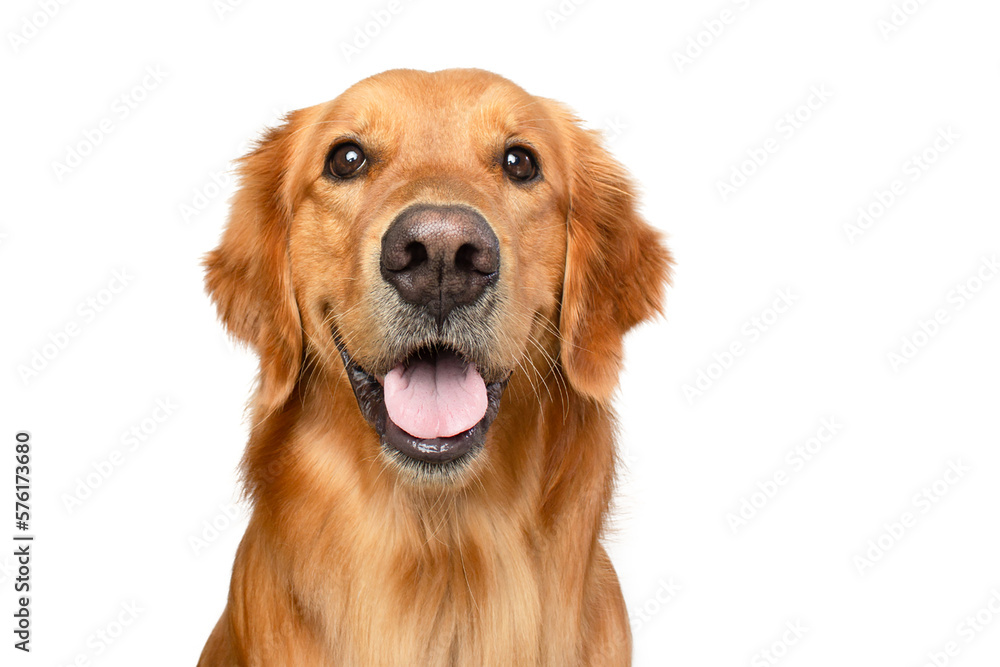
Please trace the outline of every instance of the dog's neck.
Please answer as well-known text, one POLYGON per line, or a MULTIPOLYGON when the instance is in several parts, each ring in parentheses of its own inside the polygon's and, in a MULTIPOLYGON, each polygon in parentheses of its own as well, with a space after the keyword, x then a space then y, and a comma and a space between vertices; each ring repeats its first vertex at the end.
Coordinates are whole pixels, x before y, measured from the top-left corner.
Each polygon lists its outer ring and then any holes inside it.
MULTIPOLYGON (((584 584, 596 567, 608 568, 599 540, 611 496, 614 462, 612 414, 604 408, 566 389, 553 372, 550 386, 531 385, 524 377, 513 377, 492 430, 482 464, 464 484, 453 487, 417 487, 400 480, 380 459, 377 435, 361 416, 345 378, 306 376, 282 408, 262 416, 253 428, 243 467, 256 475, 246 480, 249 495, 257 502, 237 563, 266 562, 267 580, 241 579, 241 573, 254 571, 247 564, 234 569, 233 600, 268 595, 319 637, 336 638, 347 615, 390 646, 427 641, 426 655, 459 656, 461 664, 535 664, 539 646, 551 646, 558 654, 563 637, 574 637, 572 626, 546 626, 549 605, 585 611, 584 584), (489 657, 479 652, 483 646, 513 646, 524 654, 489 657), (415 640, 405 634, 431 621, 437 630, 415 640), (567 589, 580 598, 566 599, 567 589)), ((361 664, 379 664, 388 657, 375 653, 357 657, 361 664)), ((577 615, 559 615, 560 623, 573 623, 577 615)), ((335 648, 315 648, 337 656, 335 648)))

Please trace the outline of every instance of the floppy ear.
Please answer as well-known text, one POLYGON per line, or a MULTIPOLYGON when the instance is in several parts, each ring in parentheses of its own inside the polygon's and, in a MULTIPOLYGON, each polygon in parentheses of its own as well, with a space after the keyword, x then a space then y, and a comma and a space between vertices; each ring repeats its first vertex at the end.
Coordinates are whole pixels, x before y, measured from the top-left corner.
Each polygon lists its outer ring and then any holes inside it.
POLYGON ((230 216, 219 246, 205 257, 206 286, 228 331, 237 339, 252 347, 260 357, 258 399, 265 410, 276 408, 288 397, 295 385, 301 365, 302 335, 300 318, 292 287, 287 242, 293 206, 289 172, 293 155, 291 136, 294 114, 289 114, 283 126, 270 130, 253 150, 239 161, 240 187, 232 202, 230 216))
POLYGON ((625 170, 602 146, 599 133, 581 128, 573 118, 570 151, 573 158, 566 264, 560 315, 561 359, 569 383, 580 393, 602 402, 609 400, 618 382, 623 359, 623 336, 633 326, 661 312, 664 287, 669 280, 672 259, 658 232, 642 219, 637 212, 633 186, 625 170))

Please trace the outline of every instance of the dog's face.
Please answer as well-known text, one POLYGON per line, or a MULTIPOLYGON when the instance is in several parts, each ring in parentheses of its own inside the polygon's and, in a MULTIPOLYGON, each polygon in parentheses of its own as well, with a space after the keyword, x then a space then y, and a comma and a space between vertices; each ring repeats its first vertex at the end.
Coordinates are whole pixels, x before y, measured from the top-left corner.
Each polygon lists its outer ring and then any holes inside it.
POLYGON ((655 232, 635 214, 630 185, 621 169, 560 104, 532 96, 501 77, 477 70, 449 70, 433 73, 396 70, 362 81, 331 102, 296 112, 244 160, 241 187, 223 243, 208 259, 208 284, 231 331, 255 346, 262 359, 262 402, 272 409, 288 398, 305 362, 347 376, 362 414, 378 436, 384 462, 414 479, 454 479, 482 453, 511 374, 526 373, 535 385, 556 373, 587 400, 606 401, 617 380, 623 332, 656 310, 670 261, 655 232))
POLYGON ((541 323, 555 316, 565 253, 565 173, 547 164, 565 149, 556 143, 556 124, 542 102, 501 80, 468 73, 449 74, 397 73, 361 83, 314 116, 312 179, 291 227, 289 244, 293 283, 306 333, 327 364, 343 358, 361 409, 386 444, 386 452, 436 466, 470 458, 481 448, 507 382, 541 323))

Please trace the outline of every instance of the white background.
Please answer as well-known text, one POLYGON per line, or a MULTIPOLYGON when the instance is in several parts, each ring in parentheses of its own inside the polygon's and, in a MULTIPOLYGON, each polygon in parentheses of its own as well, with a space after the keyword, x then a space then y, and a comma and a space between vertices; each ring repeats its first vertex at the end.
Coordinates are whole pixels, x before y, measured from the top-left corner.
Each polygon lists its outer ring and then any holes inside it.
POLYGON ((665 318, 632 334, 619 404, 626 461, 610 548, 632 616, 637 665, 752 665, 810 665, 923 665, 929 661, 965 667, 1000 665, 1000 455, 998 445, 1000 280, 987 266, 1000 252, 997 197, 1000 102, 1000 4, 983 0, 924 2, 892 0, 637 3, 620 1, 468 3, 400 0, 398 13, 350 59, 342 51, 388 2, 97 2, 47 3, 9 0, 3 6, 0 249, 2 338, 3 544, 10 544, 14 433, 29 429, 33 439, 33 653, 12 650, 12 547, 0 547, 2 664, 193 665, 223 606, 245 510, 233 514, 237 464, 246 436, 243 412, 257 360, 229 343, 203 290, 199 257, 214 246, 225 219, 229 163, 281 112, 331 99, 356 80, 388 68, 476 66, 502 73, 531 92, 564 101, 597 128, 643 187, 644 214, 667 233, 679 263, 665 318), (803 466, 793 461, 825 419, 840 425, 803 466), (88 154, 67 174, 55 167, 77 149, 88 154), (160 424, 152 420, 158 399, 177 406, 160 424), (875 212, 867 229, 856 228, 859 207, 875 212), (793 305, 771 311, 783 290, 793 305), (133 449, 125 433, 146 430, 133 449), (720 182, 740 185, 723 198, 720 182))

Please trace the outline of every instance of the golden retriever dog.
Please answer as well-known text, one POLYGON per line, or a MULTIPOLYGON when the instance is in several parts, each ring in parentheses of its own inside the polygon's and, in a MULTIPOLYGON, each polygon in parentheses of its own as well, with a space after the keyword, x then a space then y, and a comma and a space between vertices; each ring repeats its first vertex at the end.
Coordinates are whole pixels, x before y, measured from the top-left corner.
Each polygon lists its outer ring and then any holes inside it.
POLYGON ((252 347, 260 357, 259 384, 252 403, 252 430, 241 469, 253 513, 235 559, 227 604, 199 659, 202 666, 415 666, 628 665, 632 649, 628 617, 615 571, 601 542, 616 476, 615 419, 611 405, 623 359, 623 334, 658 312, 672 261, 659 234, 639 216, 633 186, 622 168, 566 108, 486 71, 461 69, 432 72, 394 69, 362 81, 330 102, 293 112, 240 162, 240 184, 221 243, 206 259, 207 287, 230 334, 252 347))

